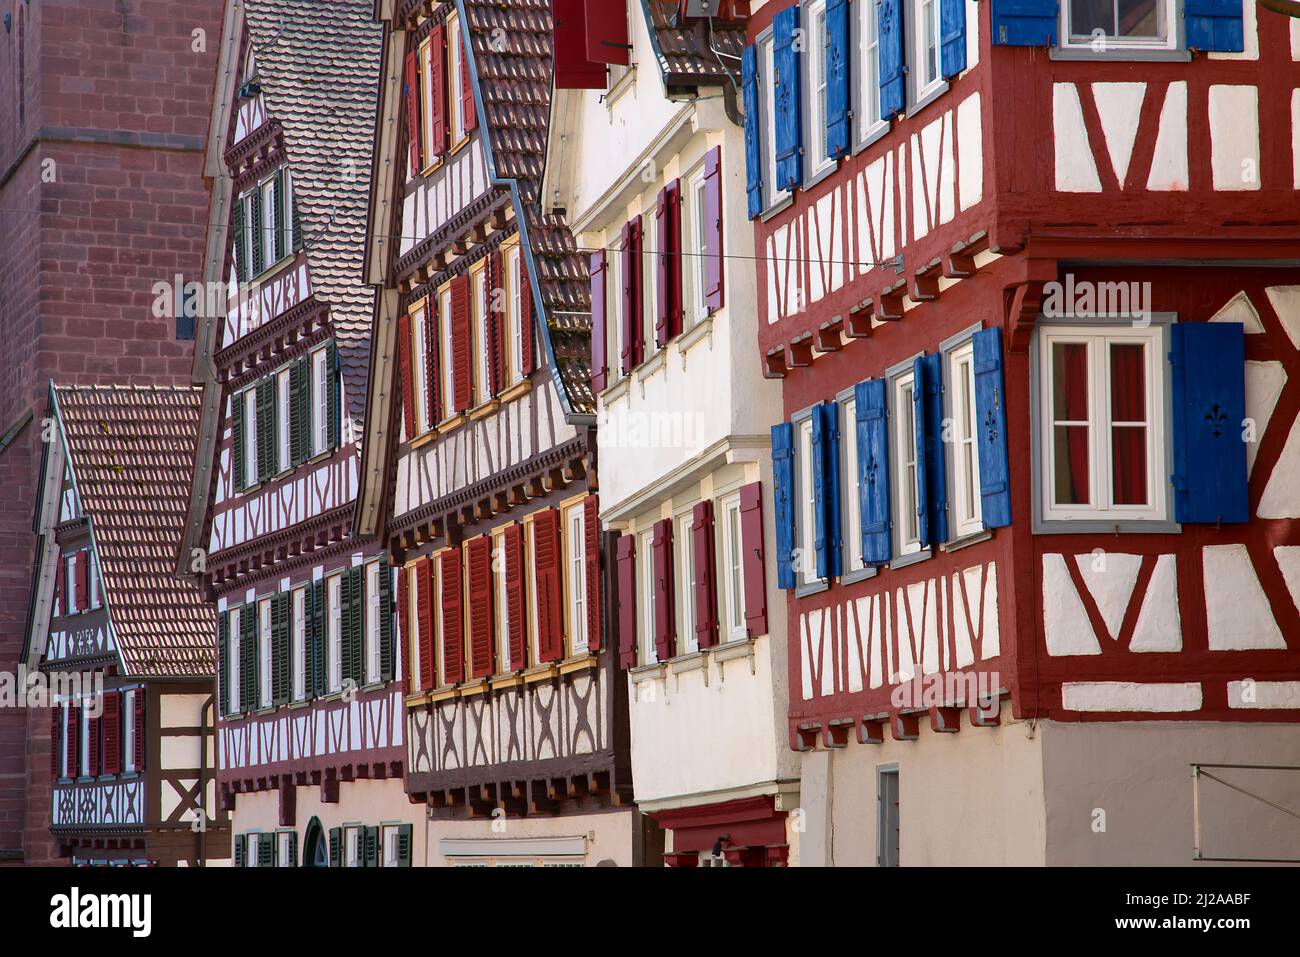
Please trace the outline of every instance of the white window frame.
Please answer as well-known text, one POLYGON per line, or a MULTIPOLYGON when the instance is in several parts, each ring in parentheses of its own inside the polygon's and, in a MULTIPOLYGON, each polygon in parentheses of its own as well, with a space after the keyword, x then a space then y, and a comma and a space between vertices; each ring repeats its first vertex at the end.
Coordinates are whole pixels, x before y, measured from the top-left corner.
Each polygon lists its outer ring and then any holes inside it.
POLYGON ((837 395, 840 418, 839 429, 841 440, 841 506, 843 553, 843 573, 840 578, 842 585, 873 576, 877 573, 876 567, 863 564, 862 556, 861 505, 857 439, 856 392, 853 386, 837 395))
MULTIPOLYGON (((658 232, 652 226, 643 230, 641 275, 642 279, 641 300, 639 304, 639 316, 642 333, 642 340, 645 344, 647 357, 657 349, 657 338, 656 333, 658 288, 657 254, 658 232)), ((642 224, 655 224, 657 207, 653 205, 642 213, 642 224)), ((621 291, 616 312, 621 312, 621 291)), ((614 258, 621 258, 621 253, 616 253, 614 258)))
POLYGON ((326 578, 327 623, 329 682, 329 689, 334 692, 342 687, 341 646, 342 637, 341 596, 342 574, 334 574, 326 578))
POLYGON ((511 374, 516 382, 523 379, 523 336, 522 319, 523 297, 529 294, 526 290, 527 280, 525 274, 521 247, 517 241, 509 248, 507 255, 507 271, 509 287, 507 298, 510 310, 509 325, 511 332, 511 374))
POLYGON ((423 169, 412 170, 411 176, 417 176, 436 165, 439 157, 434 156, 432 123, 431 119, 433 112, 431 38, 427 37, 419 44, 418 55, 421 91, 420 100, 422 116, 421 121, 422 156, 425 164, 423 169))
POLYGON ((259 676, 259 700, 262 708, 269 708, 273 702, 272 683, 273 657, 272 626, 272 600, 268 597, 260 600, 257 605, 258 623, 258 651, 261 670, 259 676))
POLYGON ((456 414, 454 410, 456 402, 452 332, 453 320, 451 283, 447 282, 438 292, 441 346, 439 350, 440 372, 442 379, 442 400, 444 419, 452 419, 456 414))
POLYGON ((262 211, 262 240, 264 267, 263 272, 268 271, 278 263, 275 254, 275 240, 279 225, 279 212, 276 208, 274 190, 275 177, 273 176, 261 182, 258 188, 262 211))
POLYGON ((691 305, 683 322, 684 329, 689 329, 708 317, 707 295, 707 240, 706 229, 707 189, 704 172, 702 168, 690 176, 689 185, 688 220, 690 244, 687 257, 690 263, 687 302, 691 305))
POLYGON ((344 829, 342 855, 344 867, 353 868, 359 868, 364 866, 364 828, 359 825, 345 825, 344 829))
POLYGON ((1144 327, 1127 322, 1110 325, 1071 325, 1046 323, 1037 331, 1035 346, 1037 391, 1038 491, 1039 516, 1043 522, 1102 522, 1109 526, 1125 523, 1165 523, 1171 520, 1167 476, 1171 465, 1167 447, 1168 368, 1163 359, 1168 349, 1167 326, 1156 321, 1144 327), (1148 506, 1113 504, 1109 361, 1099 361, 1110 345, 1117 342, 1142 343, 1145 347, 1148 506), (1069 504, 1059 505, 1054 502, 1055 446, 1053 439, 1052 379, 1051 350, 1055 343, 1083 342, 1088 346, 1089 405, 1089 505, 1069 504))
POLYGON ((385 824, 380 826, 380 859, 379 863, 381 867, 395 867, 399 866, 400 825, 385 824))
POLYGON ((85 556, 88 568, 87 573, 88 592, 87 599, 87 606, 89 610, 94 610, 100 607, 100 601, 97 562, 93 549, 86 549, 85 556))
POLYGON ((776 189, 775 102, 774 79, 775 75, 773 30, 769 29, 759 36, 757 43, 759 80, 759 90, 762 101, 763 121, 759 126, 763 163, 763 185, 764 211, 770 211, 790 199, 791 194, 789 189, 776 189))
POLYGON ((380 577, 381 567, 379 561, 372 561, 364 566, 364 576, 366 593, 365 624, 363 636, 366 665, 366 684, 374 684, 380 680, 381 664, 380 660, 381 644, 379 640, 381 624, 380 587, 380 577))
POLYGON ((320 348, 311 353, 313 409, 313 455, 318 455, 327 450, 329 439, 329 403, 331 399, 328 364, 328 348, 320 348))
POLYGON ((459 18, 453 15, 446 20, 446 53, 444 59, 447 76, 446 88, 449 126, 449 150, 454 150, 466 139, 465 120, 463 105, 461 83, 462 78, 461 63, 463 52, 459 18))
POLYGON ((946 411, 951 440, 945 443, 945 453, 950 475, 949 502, 949 542, 984 532, 979 471, 978 429, 976 418, 975 377, 972 340, 968 339, 944 352, 944 367, 946 411))
POLYGON ((607 332, 606 341, 611 347, 606 349, 607 382, 612 384, 622 379, 624 375, 622 364, 623 336, 622 321, 622 253, 616 249, 618 240, 616 235, 607 242, 606 261, 606 284, 605 315, 607 332))
POLYGON ((415 414, 415 427, 417 434, 422 434, 434 425, 430 418, 430 412, 428 400, 428 357, 427 330, 429 302, 426 298, 412 306, 409 313, 410 317, 411 353, 413 360, 413 379, 415 414))
POLYGON ((508 599, 508 584, 506 562, 506 539, 505 530, 501 529, 493 533, 492 566, 497 649, 497 672, 504 674, 518 669, 519 663, 513 662, 510 657, 510 629, 508 599))
POLYGON ((816 560, 815 495, 813 478, 812 421, 813 408, 809 407, 793 417, 794 441, 796 552, 794 557, 797 593, 802 595, 828 587, 826 579, 817 575, 816 560))
POLYGON ((922 546, 919 537, 919 518, 916 511, 924 493, 917 486, 919 470, 916 458, 916 447, 913 396, 914 385, 913 361, 909 360, 888 376, 889 394, 890 486, 893 554, 896 560, 929 553, 929 549, 922 546))
POLYGON ((585 549, 585 516, 582 502, 570 506, 564 511, 565 533, 564 538, 568 573, 565 577, 568 591, 568 612, 570 623, 570 655, 575 656, 587 653, 589 646, 587 623, 587 606, 586 587, 587 575, 585 549))
POLYGON ((744 572, 744 545, 742 517, 739 492, 722 496, 715 504, 715 510, 720 519, 717 526, 721 531, 722 547, 716 549, 721 563, 720 571, 717 580, 721 585, 719 592, 721 616, 720 627, 723 641, 741 641, 748 637, 744 604, 745 587, 744 572))
POLYGON ((889 120, 881 117, 879 61, 879 39, 876 0, 858 0, 850 7, 857 13, 851 17, 851 44, 856 53, 850 73, 853 83, 853 98, 855 149, 859 149, 872 142, 889 129, 889 120))
POLYGON ((66 614, 73 614, 78 607, 77 601, 79 597, 76 586, 77 579, 76 570, 76 553, 64 557, 65 566, 64 587, 66 603, 66 614))
POLYGON ((699 652, 698 637, 695 630, 695 607, 694 600, 696 580, 694 545, 691 527, 693 523, 693 507, 674 515, 674 540, 676 551, 675 599, 677 606, 677 653, 683 655, 699 652))
POLYGON ((122 721, 123 725, 121 765, 124 774, 134 773, 138 770, 135 765, 135 745, 137 736, 142 731, 136 727, 135 710, 135 696, 141 694, 143 689, 132 689, 126 691, 123 696, 123 708, 122 721))
POLYGON ((941 0, 911 0, 911 23, 905 29, 905 40, 910 36, 909 50, 906 60, 913 85, 913 103, 917 105, 944 87, 945 81, 942 65, 942 27, 941 0), (933 43, 934 75, 926 76, 928 54, 933 43), (927 29, 926 19, 928 12, 934 16, 927 29))
POLYGON ((655 630, 655 581, 653 540, 654 536, 653 529, 648 529, 639 533, 637 540, 638 575, 638 618, 640 634, 641 664, 653 664, 658 662, 658 655, 655 630))
POLYGON ((1140 52, 1175 52, 1181 49, 1183 34, 1181 7, 1176 0, 1157 0, 1156 8, 1160 25, 1157 36, 1152 38, 1107 36, 1094 38, 1093 34, 1076 36, 1071 33, 1071 8, 1074 0, 1061 0, 1059 7, 1059 45, 1061 50, 1098 56, 1140 52))
POLYGON ((275 381, 277 417, 278 472, 287 472, 292 466, 291 433, 290 398, 290 370, 286 368, 277 373, 275 381))
POLYGON ((470 292, 470 303, 472 331, 471 335, 476 353, 476 374, 472 383, 475 406, 483 405, 491 399, 490 346, 486 319, 488 304, 486 259, 479 267, 471 271, 470 292))
POLYGON ((804 4, 803 19, 806 38, 801 64, 804 70, 802 89, 804 100, 804 170, 805 183, 810 184, 835 167, 835 160, 828 156, 827 123, 827 88, 825 64, 826 24, 826 0, 813 0, 804 4))
POLYGON ((244 427, 245 477, 246 489, 258 485, 260 472, 258 459, 257 434, 257 414, 256 387, 254 386, 240 394, 240 399, 244 404, 244 427))
POLYGON ((229 698, 227 702, 227 710, 229 714, 240 714, 242 704, 240 691, 241 681, 241 618, 244 608, 232 608, 229 613, 228 644, 228 658, 227 662, 229 698))
POLYGON ((293 831, 286 830, 276 832, 274 836, 275 840, 275 867, 292 867, 296 864, 292 859, 290 844, 290 839, 295 835, 293 831))
POLYGON ((293 590, 291 599, 292 631, 292 651, 294 672, 293 685, 293 700, 303 700, 308 697, 307 689, 306 648, 306 587, 300 587, 293 590))
POLYGON ((530 519, 526 524, 525 542, 528 609, 529 635, 533 636, 528 652, 530 666, 540 665, 540 642, 538 638, 538 622, 537 617, 539 605, 538 586, 536 571, 536 545, 535 538, 536 522, 530 519))

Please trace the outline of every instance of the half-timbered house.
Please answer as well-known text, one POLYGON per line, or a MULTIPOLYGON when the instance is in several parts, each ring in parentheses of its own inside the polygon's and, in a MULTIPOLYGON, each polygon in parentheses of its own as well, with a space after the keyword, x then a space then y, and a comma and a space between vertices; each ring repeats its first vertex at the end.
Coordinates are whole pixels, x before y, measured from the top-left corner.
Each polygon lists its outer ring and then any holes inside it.
POLYGON ((767 599, 780 595, 766 545, 771 539, 770 423, 781 417, 780 384, 760 376, 752 230, 746 214, 741 66, 749 4, 725 4, 713 19, 676 0, 616 2, 556 2, 557 71, 543 197, 544 209, 564 210, 580 247, 588 251, 593 328, 592 383, 597 400, 602 524, 616 536, 619 664, 627 670, 633 779, 636 805, 662 828, 670 866, 773 866, 797 859, 797 827, 788 812, 798 804, 798 762, 785 736, 785 606, 767 599))
POLYGON ((407 790, 428 810, 428 864, 632 864, 642 857, 641 820, 631 806, 625 689, 606 639, 612 562, 600 534, 586 270, 561 217, 541 212, 538 193, 545 154, 551 81, 552 18, 548 0, 469 0, 429 3, 389 0, 376 5, 386 36, 365 277, 377 291, 356 534, 383 536, 401 573, 398 601, 406 642, 407 790))
POLYGON ((53 386, 44 431, 46 441, 34 527, 38 544, 22 663, 33 677, 22 683, 48 696, 51 718, 51 833, 62 856, 76 865, 200 865, 230 857, 230 823, 216 805, 213 742, 215 654, 211 640, 214 617, 193 584, 172 576, 172 562, 184 523, 200 404, 200 391, 190 387, 53 386))
POLYGON ((232 815, 236 866, 407 866, 423 847, 402 787, 405 745, 393 570, 381 542, 352 535, 369 357, 369 320, 373 295, 360 279, 381 41, 368 0, 233 0, 227 5, 207 159, 213 190, 205 279, 211 291, 196 345, 195 379, 204 386, 204 406, 187 537, 178 559, 182 571, 196 576, 217 612, 212 634, 219 680, 216 760, 221 804, 232 815))
POLYGON ((1253 3, 1152 0, 1113 7, 1074 0, 773 0, 754 4, 744 65, 748 211, 754 222, 762 372, 783 382, 785 420, 772 430, 777 564, 789 611, 789 742, 802 756, 803 863, 1186 863, 1198 857, 1295 857, 1296 841, 1283 816, 1216 783, 1217 778, 1281 804, 1297 799, 1295 776, 1261 766, 1294 764, 1295 723, 1300 717, 1300 539, 1298 533, 1300 234, 1294 219, 1300 152, 1293 89, 1300 78, 1300 30, 1253 3))

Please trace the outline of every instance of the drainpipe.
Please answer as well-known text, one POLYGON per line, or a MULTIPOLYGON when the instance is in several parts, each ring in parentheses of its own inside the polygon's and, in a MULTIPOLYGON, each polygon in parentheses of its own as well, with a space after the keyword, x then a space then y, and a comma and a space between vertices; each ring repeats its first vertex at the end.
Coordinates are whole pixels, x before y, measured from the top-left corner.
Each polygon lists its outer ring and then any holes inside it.
POLYGON ((201 819, 201 828, 198 832, 198 855, 199 867, 206 867, 206 849, 207 829, 210 819, 206 807, 207 793, 206 789, 207 775, 206 759, 208 747, 208 709, 214 706, 215 696, 210 694, 200 708, 200 725, 199 804, 201 819))

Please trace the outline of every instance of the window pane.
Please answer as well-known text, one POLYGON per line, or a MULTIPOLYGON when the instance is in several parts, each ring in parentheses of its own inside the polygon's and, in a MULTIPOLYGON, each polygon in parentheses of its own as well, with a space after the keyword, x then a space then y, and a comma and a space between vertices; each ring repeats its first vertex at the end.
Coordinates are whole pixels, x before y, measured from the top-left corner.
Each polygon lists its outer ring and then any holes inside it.
POLYGON ((1089 446, 1088 348, 1085 343, 1054 343, 1052 347, 1052 396, 1055 424, 1054 431, 1054 495, 1057 504, 1091 504, 1089 446))
POLYGON ((1055 499, 1058 504, 1090 504, 1088 452, 1088 428, 1084 426, 1056 426, 1055 431, 1055 499))
POLYGON ((1116 34, 1122 37, 1153 38, 1162 34, 1159 13, 1160 3, 1156 0, 1116 0, 1116 34))
POLYGON ((1094 30, 1099 30, 1104 34, 1113 35, 1114 20, 1112 0, 1070 0, 1070 29, 1072 35, 1086 37, 1090 36, 1094 30))
POLYGON ((1109 347, 1111 388, 1111 420, 1115 423, 1146 423, 1145 345, 1138 343, 1111 343, 1109 347))
POLYGON ((1052 375, 1054 419, 1059 422, 1087 422, 1089 409, 1088 394, 1088 370, 1087 345, 1083 343, 1054 343, 1052 347, 1052 375))
POLYGON ((1149 505, 1147 491, 1146 442, 1147 431, 1145 427, 1126 426, 1112 426, 1112 468, 1113 498, 1116 505, 1149 505))

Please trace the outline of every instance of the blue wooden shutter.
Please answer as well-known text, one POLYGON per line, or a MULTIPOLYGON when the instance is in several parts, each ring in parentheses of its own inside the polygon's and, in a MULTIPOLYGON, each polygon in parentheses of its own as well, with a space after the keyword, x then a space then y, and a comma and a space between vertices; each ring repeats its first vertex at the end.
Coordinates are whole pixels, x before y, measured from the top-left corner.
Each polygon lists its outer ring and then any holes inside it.
POLYGON ((842 537, 840 425, 838 402, 825 402, 819 407, 823 422, 824 461, 826 466, 825 487, 827 575, 831 577, 842 575, 842 537))
MULTIPOLYGON (((826 522, 827 518, 827 484, 826 439, 824 423, 820 405, 812 407, 811 424, 812 484, 816 563, 817 578, 825 579, 827 575, 826 522)), ((801 488, 800 495, 806 495, 809 491, 801 488)), ((807 556, 801 556, 805 561, 807 556)))
POLYGON ((903 110, 905 99, 902 0, 877 0, 877 15, 880 97, 880 110, 882 119, 887 119, 903 110))
POLYGON ((1244 48, 1244 37, 1242 0, 1185 0, 1184 8, 1187 48, 1196 50, 1220 52, 1242 52, 1244 48))
POLYGON ((791 558, 794 545, 793 475, 793 426, 789 423, 782 423, 771 427, 772 456, 774 491, 774 515, 778 587, 784 589, 794 588, 796 583, 791 558))
POLYGON ((742 82, 745 123, 744 129, 748 204, 748 215, 752 218, 760 214, 763 208, 762 157, 760 134, 760 100, 758 87, 757 55, 755 46, 749 45, 742 53, 742 82))
POLYGON ((825 11, 826 23, 825 65, 826 83, 826 147, 829 158, 838 158, 847 154, 850 148, 849 40, 847 0, 828 0, 825 11))
POLYGON ((855 389, 859 495, 863 563, 869 565, 887 564, 891 557, 891 545, 889 533, 889 469, 886 388, 885 380, 873 379, 858 383, 855 389))
POLYGON ((948 540, 948 508, 946 480, 945 443, 943 439, 944 423, 942 356, 936 353, 922 357, 920 361, 924 372, 923 395, 926 469, 926 483, 923 491, 929 523, 929 542, 922 544, 939 545, 948 540))
POLYGON ((924 357, 917 357, 913 364, 913 389, 912 393, 913 415, 913 437, 915 460, 915 492, 918 538, 922 548, 931 545, 929 517, 926 491, 928 487, 927 450, 927 433, 925 420, 924 383, 925 374, 924 357))
POLYGON ((1244 326, 1239 323, 1175 324, 1172 328, 1172 363, 1174 454, 1175 519, 1181 523, 1242 523, 1249 518, 1246 445, 1243 439, 1244 401, 1244 326))
POLYGON ((965 0, 940 0, 941 71, 943 76, 950 78, 963 71, 967 64, 966 45, 965 0))
POLYGON ((976 423, 982 518, 984 525, 989 528, 1010 525, 1011 519, 1002 356, 1000 328, 992 328, 976 332, 973 337, 973 366, 975 379, 976 423))
POLYGON ((993 29, 993 44, 1013 46, 1054 46, 1057 42, 1058 0, 992 0, 991 17, 993 29))
POLYGON ((794 45, 794 35, 799 26, 799 6, 795 4, 778 12, 774 20, 774 90, 775 106, 776 188, 787 189, 798 187, 802 181, 801 57, 794 45))

